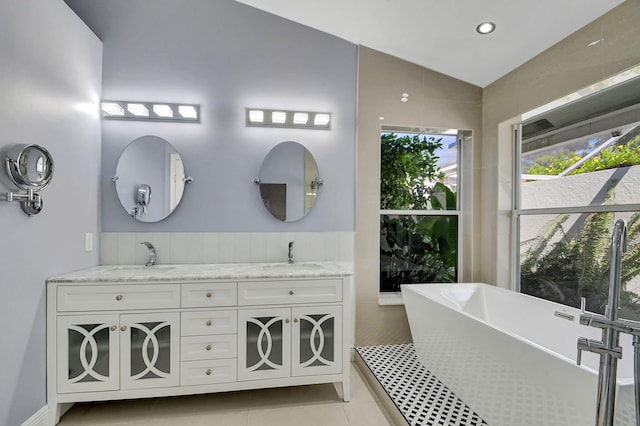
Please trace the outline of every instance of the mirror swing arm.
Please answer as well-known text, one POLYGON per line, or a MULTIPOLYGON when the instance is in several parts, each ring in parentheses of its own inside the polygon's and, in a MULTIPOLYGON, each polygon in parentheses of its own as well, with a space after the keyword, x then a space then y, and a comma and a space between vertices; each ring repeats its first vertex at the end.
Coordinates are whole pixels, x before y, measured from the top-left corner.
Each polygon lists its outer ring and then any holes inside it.
MULTIPOLYGON (((316 176, 311 183, 311 187, 312 189, 316 189, 320 186, 324 185, 324 180, 317 177, 316 176)), ((254 177, 253 179, 253 183, 258 184, 262 183, 262 179, 258 177, 254 177)))
MULTIPOLYGON (((147 184, 142 184, 138 186, 137 195, 137 202, 139 206, 134 206, 132 210, 128 212, 133 218, 138 219, 141 215, 145 215, 147 212, 147 207, 150 200, 151 194, 151 187, 147 184)), ((194 182, 194 180, 191 176, 187 176, 183 178, 184 184, 190 184, 194 182)), ((115 175, 111 177, 111 181, 115 184, 119 177, 115 175)))
POLYGON ((38 192, 45 188, 50 182, 53 174, 54 166, 53 158, 47 150, 41 146, 33 144, 28 145, 20 144, 13 147, 6 152, 5 159, 5 172, 10 181, 20 192, 9 191, 4 194, 4 199, 0 199, 0 201, 13 202, 19 202, 24 213, 30 216, 36 215, 42 211, 43 205, 43 201, 41 196, 38 192))

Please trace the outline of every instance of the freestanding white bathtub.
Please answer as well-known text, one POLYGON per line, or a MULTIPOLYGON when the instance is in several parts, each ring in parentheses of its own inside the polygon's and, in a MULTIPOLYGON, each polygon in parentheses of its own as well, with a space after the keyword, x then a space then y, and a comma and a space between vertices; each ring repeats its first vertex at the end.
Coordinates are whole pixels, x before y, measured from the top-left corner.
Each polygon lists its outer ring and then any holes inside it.
MULTIPOLYGON (((489 285, 475 284, 415 284, 402 286, 402 293, 418 358, 422 364, 491 426, 590 426, 595 424, 598 367, 599 355, 583 352, 582 366, 576 366, 577 340, 579 336, 601 340, 601 330, 579 324, 580 310, 489 285)), ((635 406, 633 388, 633 350, 630 336, 620 334, 623 357, 618 363, 618 386, 616 392, 616 426, 635 426, 635 406)))

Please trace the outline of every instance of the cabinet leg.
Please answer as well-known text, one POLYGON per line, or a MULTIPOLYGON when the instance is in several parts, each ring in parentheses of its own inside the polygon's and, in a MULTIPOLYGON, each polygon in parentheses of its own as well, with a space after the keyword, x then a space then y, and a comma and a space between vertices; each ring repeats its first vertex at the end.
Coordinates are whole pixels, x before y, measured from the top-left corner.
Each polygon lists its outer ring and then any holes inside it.
POLYGON ((350 379, 349 375, 343 375, 343 381, 334 383, 334 386, 339 396, 341 396, 344 402, 350 402, 350 379))
POLYGON ((60 420, 60 418, 62 414, 62 404, 50 403, 48 404, 49 422, 49 426, 54 426, 58 424, 60 420))

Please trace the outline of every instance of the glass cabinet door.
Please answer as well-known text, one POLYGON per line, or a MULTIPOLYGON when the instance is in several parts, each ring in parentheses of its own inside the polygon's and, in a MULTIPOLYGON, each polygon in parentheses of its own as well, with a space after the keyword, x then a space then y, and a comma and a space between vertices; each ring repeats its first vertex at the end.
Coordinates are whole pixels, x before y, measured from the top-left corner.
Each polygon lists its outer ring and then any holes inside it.
POLYGON ((292 376, 299 376, 319 374, 338 374, 342 372, 342 306, 321 306, 319 307, 297 307, 292 309, 293 324, 292 333, 292 376))
POLYGON ((122 342, 121 349, 122 389, 132 389, 177 386, 179 385, 179 313, 151 313, 147 314, 121 314, 120 327, 122 342))
POLYGON ((238 335, 239 348, 238 353, 238 380, 248 380, 290 377, 290 364, 291 348, 290 344, 291 334, 290 319, 291 309, 287 308, 268 309, 240 310, 238 314, 238 322, 239 326, 238 335))
POLYGON ((57 333, 58 337, 57 354, 57 374, 58 392, 65 393, 117 390, 119 386, 119 344, 118 315, 96 315, 62 316, 57 319, 57 333))

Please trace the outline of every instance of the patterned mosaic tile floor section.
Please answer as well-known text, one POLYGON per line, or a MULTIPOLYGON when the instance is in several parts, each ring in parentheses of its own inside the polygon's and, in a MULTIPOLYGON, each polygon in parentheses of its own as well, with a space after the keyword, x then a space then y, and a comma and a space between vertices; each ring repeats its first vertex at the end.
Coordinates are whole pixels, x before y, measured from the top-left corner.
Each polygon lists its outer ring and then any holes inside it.
POLYGON ((355 349, 410 425, 431 426, 487 426, 489 425, 468 407, 430 372, 418 362, 412 344, 358 347, 355 349))

